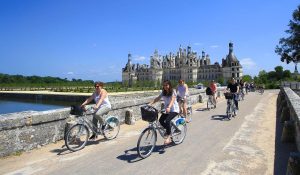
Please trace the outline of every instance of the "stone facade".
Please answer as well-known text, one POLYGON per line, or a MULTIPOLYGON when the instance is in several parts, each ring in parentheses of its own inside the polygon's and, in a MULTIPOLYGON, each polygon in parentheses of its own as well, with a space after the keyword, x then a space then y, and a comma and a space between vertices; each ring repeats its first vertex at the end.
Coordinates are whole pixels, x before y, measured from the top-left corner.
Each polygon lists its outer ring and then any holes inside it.
POLYGON ((237 79, 241 79, 242 75, 242 67, 237 58, 233 52, 233 43, 229 43, 229 52, 225 59, 222 59, 222 64, 217 63, 211 64, 209 55, 202 51, 202 55, 198 57, 197 52, 193 52, 189 45, 186 50, 180 46, 177 54, 170 53, 164 56, 159 55, 156 49, 154 53, 150 58, 150 66, 145 64, 141 65, 137 64, 132 64, 132 59, 131 54, 128 54, 128 61, 126 65, 122 70, 122 80, 123 84, 127 84, 132 85, 136 81, 149 81, 160 82, 164 80, 173 80, 178 81, 179 79, 183 79, 188 82, 197 82, 202 81, 217 80, 222 78, 226 81, 233 77, 237 79))

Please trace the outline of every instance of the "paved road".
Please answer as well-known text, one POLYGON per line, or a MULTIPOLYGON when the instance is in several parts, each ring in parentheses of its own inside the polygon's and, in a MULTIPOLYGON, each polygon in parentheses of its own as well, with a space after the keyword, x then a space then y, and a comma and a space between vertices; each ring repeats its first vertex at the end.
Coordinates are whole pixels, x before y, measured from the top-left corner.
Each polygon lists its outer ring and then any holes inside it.
POLYGON ((217 108, 209 111, 203 110, 204 104, 198 104, 194 106, 194 112, 192 122, 188 124, 188 131, 187 136, 182 144, 175 146, 171 146, 162 151, 163 139, 158 140, 158 145, 152 155, 146 159, 142 160, 137 156, 136 149, 136 143, 141 132, 148 124, 142 121, 137 122, 135 126, 122 126, 120 134, 116 140, 106 141, 101 138, 97 141, 91 142, 82 150, 77 152, 70 152, 65 148, 61 148, 64 142, 58 142, 30 152, 24 153, 20 156, 11 157, 0 160, 0 174, 49 174, 54 175, 95 174, 127 174, 200 174, 204 175, 213 174, 273 174, 274 156, 275 122, 275 107, 278 91, 267 91, 262 95, 255 93, 251 93, 247 95, 245 101, 240 101, 240 109, 237 117, 229 121, 224 116, 226 104, 224 99, 220 99, 217 108))

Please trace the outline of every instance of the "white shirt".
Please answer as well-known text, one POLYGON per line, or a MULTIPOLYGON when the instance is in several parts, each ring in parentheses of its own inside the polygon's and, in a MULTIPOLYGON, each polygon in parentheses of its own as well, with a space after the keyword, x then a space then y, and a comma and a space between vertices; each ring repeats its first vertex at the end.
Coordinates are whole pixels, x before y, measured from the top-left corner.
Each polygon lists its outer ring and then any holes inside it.
POLYGON ((174 112, 179 113, 179 106, 176 99, 177 95, 175 90, 173 90, 173 92, 171 96, 164 96, 162 91, 161 95, 160 93, 160 97, 164 100, 165 107, 168 107, 172 99, 172 97, 175 97, 174 103, 173 104, 171 108, 170 107, 170 112, 174 112))
MULTIPOLYGON (((110 108, 111 108, 111 104, 108 98, 108 95, 107 95, 102 102, 99 107, 100 109, 102 106, 106 106, 110 108)), ((92 96, 96 104, 98 103, 101 98, 101 95, 96 93, 95 91, 92 96)))

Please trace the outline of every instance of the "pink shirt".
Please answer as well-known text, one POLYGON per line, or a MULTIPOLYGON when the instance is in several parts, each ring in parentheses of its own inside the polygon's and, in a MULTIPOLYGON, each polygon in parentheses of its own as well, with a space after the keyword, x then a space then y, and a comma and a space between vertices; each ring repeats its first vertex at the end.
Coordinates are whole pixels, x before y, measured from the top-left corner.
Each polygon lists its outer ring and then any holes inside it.
POLYGON ((211 86, 210 87, 213 93, 215 93, 217 89, 216 84, 214 83, 209 85, 211 86))

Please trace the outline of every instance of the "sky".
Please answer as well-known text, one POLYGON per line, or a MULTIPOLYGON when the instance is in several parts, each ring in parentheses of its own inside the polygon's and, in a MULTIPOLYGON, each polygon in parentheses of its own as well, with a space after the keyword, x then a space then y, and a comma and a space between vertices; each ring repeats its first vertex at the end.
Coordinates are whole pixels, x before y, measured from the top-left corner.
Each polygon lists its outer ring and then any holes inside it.
POLYGON ((72 79, 72 78, 108 82, 122 80, 122 69, 127 62, 127 56, 130 52, 133 57, 132 63, 150 64, 150 57, 157 48, 160 55, 165 55, 171 52, 177 53, 179 46, 185 47, 189 46, 200 55, 202 51, 210 55, 211 62, 220 62, 228 53, 228 43, 233 42, 234 52, 243 67, 243 73, 253 76, 257 75, 260 70, 270 71, 279 65, 294 72, 294 65, 280 62, 280 56, 274 52, 280 38, 289 36, 284 32, 288 29, 288 24, 292 17, 292 13, 300 3, 299 0, 190 0, 112 0, 108 1, 102 0, 0 0, 0 73, 14 75, 35 76, 49 76, 72 79))

